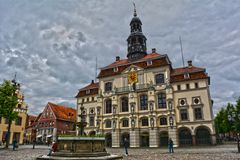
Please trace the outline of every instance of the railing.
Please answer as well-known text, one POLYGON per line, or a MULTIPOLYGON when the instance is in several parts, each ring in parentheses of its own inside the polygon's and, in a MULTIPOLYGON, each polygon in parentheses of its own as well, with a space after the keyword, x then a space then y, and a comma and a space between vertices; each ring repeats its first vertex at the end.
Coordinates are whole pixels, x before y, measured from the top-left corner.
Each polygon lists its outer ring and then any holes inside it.
MULTIPOLYGON (((116 93, 127 92, 129 92, 133 90, 133 86, 125 86, 127 87, 122 87, 116 88, 116 93)), ((137 90, 140 90, 149 88, 149 84, 139 84, 135 86, 136 91, 137 90)))

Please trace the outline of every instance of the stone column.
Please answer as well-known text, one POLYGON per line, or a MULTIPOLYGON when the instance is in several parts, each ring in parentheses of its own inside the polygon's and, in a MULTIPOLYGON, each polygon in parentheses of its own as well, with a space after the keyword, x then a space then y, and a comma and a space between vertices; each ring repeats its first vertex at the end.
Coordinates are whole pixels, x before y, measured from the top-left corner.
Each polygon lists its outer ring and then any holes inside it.
POLYGON ((57 128, 54 128, 53 131, 53 141, 56 141, 57 139, 57 128))
POLYGON ((133 148, 140 147, 140 139, 139 141, 140 137, 139 139, 140 134, 139 136, 139 130, 135 130, 137 129, 133 130, 130 130, 130 147, 133 148))
POLYGON ((169 127, 168 130, 168 134, 169 138, 171 138, 174 144, 174 147, 178 147, 179 146, 179 142, 177 136, 177 130, 175 126, 171 127, 169 127))
POLYGON ((211 135, 211 139, 212 145, 216 145, 216 135, 214 134, 215 135, 211 135))
POLYGON ((196 145, 196 136, 194 135, 192 135, 192 144, 195 145, 196 145))
POLYGON ((112 146, 113 148, 118 147, 120 147, 120 134, 118 129, 115 129, 115 131, 112 131, 112 146))
POLYGON ((152 129, 150 127, 149 132, 149 147, 159 147, 159 137, 158 130, 156 128, 152 129))

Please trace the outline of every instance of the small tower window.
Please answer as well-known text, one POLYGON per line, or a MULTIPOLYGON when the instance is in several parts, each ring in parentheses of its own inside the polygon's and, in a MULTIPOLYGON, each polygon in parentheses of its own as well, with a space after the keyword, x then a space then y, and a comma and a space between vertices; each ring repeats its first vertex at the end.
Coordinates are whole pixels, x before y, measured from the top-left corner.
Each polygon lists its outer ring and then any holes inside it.
POLYGON ((152 65, 152 60, 148 60, 147 63, 148 67, 150 65, 152 65))

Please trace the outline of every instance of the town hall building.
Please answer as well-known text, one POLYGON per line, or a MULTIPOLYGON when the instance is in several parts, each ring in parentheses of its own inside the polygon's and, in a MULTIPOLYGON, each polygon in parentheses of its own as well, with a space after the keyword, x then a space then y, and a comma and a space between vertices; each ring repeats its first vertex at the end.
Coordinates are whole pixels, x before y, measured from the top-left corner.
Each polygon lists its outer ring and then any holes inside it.
MULTIPOLYGON (((127 40, 127 58, 123 59, 117 56, 115 61, 108 65, 100 69, 97 82, 92 81, 90 84, 79 90, 77 97, 77 115, 85 114, 87 125, 84 131, 88 135, 101 134, 105 136, 107 146, 112 147, 120 147, 125 136, 130 141, 130 147, 159 147, 166 146, 170 137, 174 141, 174 147, 190 145, 215 144, 216 140, 213 117, 212 107, 212 103, 209 90, 210 80, 205 68, 196 67, 190 60, 187 67, 174 68, 167 54, 158 53, 154 47, 151 53, 147 53, 147 40, 142 31, 142 23, 134 9, 134 15, 130 23, 130 34, 127 40), (85 110, 79 110, 82 105, 85 110)), ((79 116, 77 121, 80 121, 79 116)))

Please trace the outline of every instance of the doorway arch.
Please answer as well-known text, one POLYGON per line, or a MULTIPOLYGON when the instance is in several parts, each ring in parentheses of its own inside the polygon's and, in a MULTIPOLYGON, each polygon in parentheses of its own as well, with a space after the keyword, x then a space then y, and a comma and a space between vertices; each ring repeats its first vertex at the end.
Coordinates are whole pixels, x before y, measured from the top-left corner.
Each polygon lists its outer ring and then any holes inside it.
POLYGON ((180 127, 178 134, 179 139, 179 143, 181 146, 188 145, 192 145, 192 137, 190 129, 189 129, 185 127, 181 128, 180 127))
POLYGON ((142 132, 140 135, 140 146, 143 147, 149 147, 149 132, 142 132))

